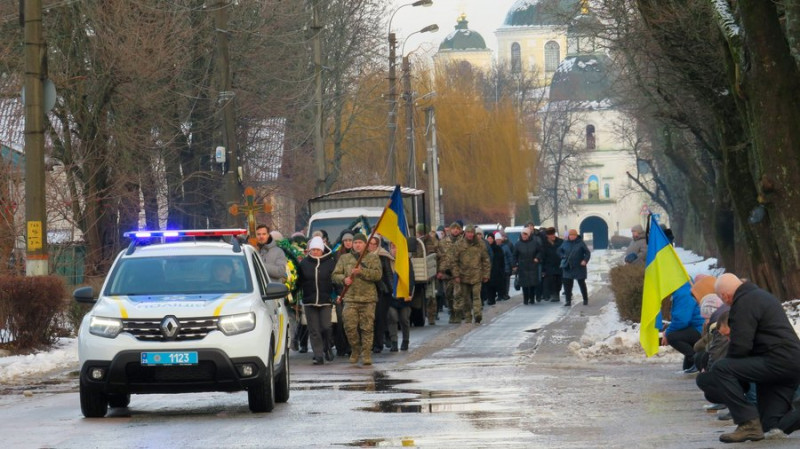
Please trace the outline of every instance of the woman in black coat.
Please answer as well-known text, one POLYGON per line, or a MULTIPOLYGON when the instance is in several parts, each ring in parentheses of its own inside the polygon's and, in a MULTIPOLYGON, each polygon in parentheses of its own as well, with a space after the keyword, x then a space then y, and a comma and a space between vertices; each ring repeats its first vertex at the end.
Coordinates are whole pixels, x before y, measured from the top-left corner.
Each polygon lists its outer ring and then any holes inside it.
POLYGON ((502 299, 503 293, 503 289, 505 285, 505 256, 502 249, 498 244, 494 235, 488 233, 487 240, 489 243, 491 269, 489 279, 486 284, 487 290, 487 301, 489 305, 494 305, 496 301, 502 299))
POLYGON ((329 361, 333 361, 331 322, 332 293, 333 289, 332 276, 335 265, 334 257, 331 252, 324 253, 325 245, 320 237, 313 237, 308 245, 309 254, 301 260, 298 269, 298 283, 303 292, 302 300, 312 347, 314 364, 319 365, 323 364, 323 357, 329 361))
POLYGON ((541 258, 541 252, 540 239, 532 237, 530 228, 525 227, 522 231, 520 239, 514 247, 513 254, 517 264, 516 271, 518 285, 521 287, 523 294, 523 300, 524 304, 535 304, 535 289, 539 282, 539 265, 541 258))

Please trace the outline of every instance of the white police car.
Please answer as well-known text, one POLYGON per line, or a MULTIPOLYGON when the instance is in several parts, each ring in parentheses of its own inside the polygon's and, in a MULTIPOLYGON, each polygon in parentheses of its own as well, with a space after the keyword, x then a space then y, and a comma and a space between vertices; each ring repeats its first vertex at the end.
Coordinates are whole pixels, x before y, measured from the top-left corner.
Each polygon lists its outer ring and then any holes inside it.
POLYGON ((289 291, 283 283, 271 283, 257 251, 249 245, 240 245, 235 236, 247 233, 244 229, 164 231, 125 233, 132 241, 129 247, 118 255, 96 300, 91 286, 75 289, 74 298, 79 302, 95 304, 84 318, 79 331, 80 399, 82 413, 87 417, 104 417, 109 407, 127 407, 132 394, 247 390, 250 411, 271 412, 276 402, 288 402, 290 377, 288 358, 289 335, 287 315, 283 300, 289 291), (222 241, 228 235, 230 242, 222 241))

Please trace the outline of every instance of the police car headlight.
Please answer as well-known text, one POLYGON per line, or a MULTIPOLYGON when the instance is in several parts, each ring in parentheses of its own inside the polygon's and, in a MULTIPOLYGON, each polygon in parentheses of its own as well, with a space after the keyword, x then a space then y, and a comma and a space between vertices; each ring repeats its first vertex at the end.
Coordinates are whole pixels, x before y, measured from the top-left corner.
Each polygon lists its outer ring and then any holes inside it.
POLYGON ((107 338, 115 338, 121 331, 123 327, 121 319, 92 316, 90 321, 89 330, 91 334, 107 338))
POLYGON ((255 328, 256 320, 254 312, 232 315, 221 317, 218 321, 218 328, 226 335, 234 335, 250 331, 255 328))

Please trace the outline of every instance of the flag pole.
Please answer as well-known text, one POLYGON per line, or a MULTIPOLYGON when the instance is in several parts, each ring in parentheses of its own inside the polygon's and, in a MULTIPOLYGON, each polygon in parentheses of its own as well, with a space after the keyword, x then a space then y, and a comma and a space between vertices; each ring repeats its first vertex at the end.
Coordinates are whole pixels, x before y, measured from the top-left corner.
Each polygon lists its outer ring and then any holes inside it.
MULTIPOLYGON (((373 226, 369 236, 367 239, 367 244, 374 236, 378 227, 383 219, 386 212, 390 205, 392 200, 393 192, 386 204, 378 220, 374 226, 373 226)), ((343 289, 339 296, 337 297, 336 302, 337 304, 341 302, 349 289, 350 285, 345 284, 343 289)), ((364 251, 361 252, 356 262, 354 269, 359 267, 364 256, 368 251, 368 249, 365 245, 364 251)), ((347 277, 351 279, 353 278, 352 274, 347 277)))

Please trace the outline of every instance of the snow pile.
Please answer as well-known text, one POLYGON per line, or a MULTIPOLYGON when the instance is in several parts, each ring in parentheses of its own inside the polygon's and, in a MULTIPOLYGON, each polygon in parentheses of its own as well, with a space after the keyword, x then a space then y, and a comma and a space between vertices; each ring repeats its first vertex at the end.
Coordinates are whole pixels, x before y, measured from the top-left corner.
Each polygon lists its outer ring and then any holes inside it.
POLYGON ((12 384, 27 380, 33 376, 39 376, 43 373, 53 372, 57 370, 76 369, 78 365, 77 338, 64 338, 59 340, 51 350, 34 354, 4 357, 0 357, 0 384, 12 384))
POLYGON ((669 347, 662 347, 658 354, 651 358, 647 359, 639 342, 639 328, 637 323, 621 322, 615 302, 610 302, 602 308, 599 315, 590 317, 580 341, 574 341, 569 344, 569 349, 583 360, 601 360, 613 358, 615 361, 633 363, 650 363, 654 361, 664 363, 680 363, 683 358, 681 354, 669 347))

